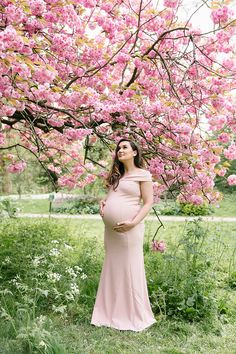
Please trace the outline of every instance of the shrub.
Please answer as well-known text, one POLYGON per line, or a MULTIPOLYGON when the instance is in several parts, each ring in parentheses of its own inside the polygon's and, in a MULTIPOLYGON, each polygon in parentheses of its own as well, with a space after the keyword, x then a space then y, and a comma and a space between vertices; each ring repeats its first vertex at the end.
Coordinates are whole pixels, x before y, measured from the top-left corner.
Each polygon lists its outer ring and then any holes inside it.
POLYGON ((52 212, 57 213, 78 214, 95 214, 99 213, 99 206, 98 199, 92 196, 85 196, 87 195, 79 197, 73 200, 68 200, 58 205, 54 204, 52 208, 52 212))
POLYGON ((148 251, 145 256, 146 260, 148 285, 154 312, 165 316, 180 318, 192 321, 196 321, 213 318, 217 315, 217 309, 216 302, 213 296, 213 290, 215 287, 214 277, 207 254, 204 251, 204 246, 207 235, 207 231, 201 224, 199 220, 195 220, 191 222, 188 222, 183 234, 178 243, 172 251, 168 251, 163 254, 148 251))
POLYGON ((196 205, 191 203, 181 203, 179 204, 180 210, 180 214, 184 215, 195 216, 199 216, 208 215, 212 213, 213 213, 213 211, 211 207, 207 204, 196 205))
POLYGON ((196 216, 200 216, 209 215, 214 212, 210 205, 206 205, 208 204, 197 205, 190 203, 174 203, 174 204, 158 207, 158 204, 155 208, 159 213, 161 215, 179 215, 196 216))
POLYGON ((180 207, 179 205, 175 203, 176 204, 171 205, 167 205, 159 207, 158 205, 156 206, 155 207, 156 211, 161 215, 180 215, 180 207))

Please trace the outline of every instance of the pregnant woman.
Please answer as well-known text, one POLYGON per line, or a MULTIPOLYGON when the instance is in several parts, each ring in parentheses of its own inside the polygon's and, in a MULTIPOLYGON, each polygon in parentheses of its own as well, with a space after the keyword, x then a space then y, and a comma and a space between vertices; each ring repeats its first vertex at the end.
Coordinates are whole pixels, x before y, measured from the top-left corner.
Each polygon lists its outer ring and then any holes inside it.
POLYGON ((102 270, 91 322, 93 325, 110 327, 121 330, 141 331, 150 326, 156 322, 152 312, 148 296, 147 286, 144 265, 143 249, 144 227, 143 219, 148 213, 152 206, 153 200, 153 192, 151 175, 147 170, 143 169, 143 162, 139 148, 133 141, 126 139, 121 139, 117 145, 113 165, 110 173, 107 179, 109 191, 105 199, 101 202, 100 209, 100 213, 103 219, 105 226, 104 240, 105 250, 105 258, 102 270))

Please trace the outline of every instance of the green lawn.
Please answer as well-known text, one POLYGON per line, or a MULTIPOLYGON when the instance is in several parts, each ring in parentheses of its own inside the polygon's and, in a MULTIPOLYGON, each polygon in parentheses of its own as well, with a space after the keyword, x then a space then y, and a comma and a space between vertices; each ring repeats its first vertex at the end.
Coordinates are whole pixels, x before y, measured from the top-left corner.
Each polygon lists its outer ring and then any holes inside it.
MULTIPOLYGON (((20 209, 20 212, 25 213, 33 213, 37 214, 38 213, 47 214, 49 211, 49 203, 48 199, 42 199, 40 200, 26 200, 16 201, 13 203, 17 206, 16 207, 20 209)), ((224 198, 219 204, 219 206, 214 206, 213 208, 214 212, 211 216, 226 217, 236 217, 236 194, 227 194, 224 198)), ((163 207, 168 205, 170 206, 174 204, 174 202, 172 201, 164 202, 166 201, 160 201, 160 203, 156 206, 159 207, 163 207)))
POLYGON ((158 322, 149 329, 139 333, 117 331, 109 328, 96 328, 88 324, 78 324, 67 326, 60 321, 55 328, 55 334, 61 338, 61 343, 66 344, 66 353, 71 354, 137 354, 135 353, 149 354, 236 354, 236 349, 235 326, 231 323, 223 325, 221 329, 216 328, 209 332, 205 332, 204 326, 197 324, 186 323, 178 321, 165 320, 159 319, 158 322))
MULTIPOLYGON (((156 316, 157 322, 150 328, 142 332, 120 331, 104 327, 98 328, 90 324, 91 310, 72 319, 49 314, 52 322, 53 334, 56 341, 63 346, 64 350, 53 351, 52 354, 133 354, 141 353, 146 354, 236 354, 236 291, 225 286, 224 279, 236 248, 236 223, 209 223, 210 237, 207 244, 207 252, 219 253, 214 266, 218 271, 217 283, 218 281, 217 295, 225 299, 225 307, 230 309, 225 315, 223 310, 221 319, 209 326, 204 322, 191 322, 156 316)), ((79 243, 80 237, 85 235, 89 238, 96 238, 100 245, 103 240, 103 223, 98 220, 59 220, 58 223, 64 224, 67 228, 72 230, 74 240, 79 243)), ((167 241, 167 247, 174 247, 185 226, 182 222, 164 222, 165 229, 161 228, 156 238, 167 241)), ((0 337, 0 354, 31 354, 17 347, 17 343, 0 337)), ((145 241, 150 241, 159 222, 147 221, 146 226, 145 241)), ((42 350, 33 353, 44 353, 42 350)), ((97 247, 96 242, 93 247, 97 247)))
POLYGON ((236 193, 232 194, 229 194, 225 195, 224 199, 219 203, 219 207, 217 208, 216 206, 214 209, 214 214, 211 215, 216 216, 221 216, 236 217, 236 193))
POLYGON ((45 214, 49 212, 49 200, 47 199, 32 200, 34 199, 31 200, 22 200, 14 202, 14 203, 18 209, 19 207, 20 212, 24 213, 45 214))

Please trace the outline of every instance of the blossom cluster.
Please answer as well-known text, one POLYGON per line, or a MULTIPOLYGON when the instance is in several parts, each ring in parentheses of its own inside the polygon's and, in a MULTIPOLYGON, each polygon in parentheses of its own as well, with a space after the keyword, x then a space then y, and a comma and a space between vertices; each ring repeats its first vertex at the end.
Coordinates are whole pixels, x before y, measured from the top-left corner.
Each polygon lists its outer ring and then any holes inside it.
POLYGON ((163 253, 165 251, 167 246, 166 245, 164 241, 163 240, 157 241, 159 240, 153 240, 152 243, 152 250, 154 251, 163 253))
MULTIPOLYGON (((56 176, 57 187, 82 188, 107 173, 98 161, 94 161, 94 168, 86 166, 87 151, 101 142, 110 148, 123 136, 134 138, 142 147, 155 181, 156 200, 171 187, 179 190, 179 198, 196 204, 219 201, 221 195, 214 190, 214 179, 217 174, 227 180, 230 185, 234 185, 234 177, 228 175, 228 167, 221 167, 221 158, 236 160, 236 149, 234 139, 236 128, 235 116, 236 106, 233 93, 236 70, 234 55, 234 44, 235 28, 233 21, 234 14, 229 4, 212 8, 211 17, 215 30, 206 34, 189 23, 187 28, 178 20, 179 0, 163 0, 164 9, 154 8, 150 1, 141 7, 141 0, 128 2, 120 1, 70 0, 56 1, 41 0, 13 1, 0 2, 1 20, 0 47, 0 147, 4 149, 11 146, 10 140, 32 152, 45 168, 56 176), (137 22, 137 12, 141 20, 137 22)), ((8 171, 12 173, 22 173, 26 167, 26 161, 20 158, 19 151, 15 158, 8 160, 8 171)))

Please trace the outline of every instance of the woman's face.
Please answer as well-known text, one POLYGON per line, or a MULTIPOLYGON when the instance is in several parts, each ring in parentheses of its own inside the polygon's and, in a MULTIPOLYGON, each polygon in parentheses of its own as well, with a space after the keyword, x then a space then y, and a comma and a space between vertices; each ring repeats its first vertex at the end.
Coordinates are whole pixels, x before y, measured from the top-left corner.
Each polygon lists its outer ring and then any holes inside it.
POLYGON ((133 160, 135 155, 137 155, 137 151, 133 150, 129 142, 127 141, 122 141, 118 146, 117 153, 117 157, 120 162, 128 161, 129 160, 133 160))

